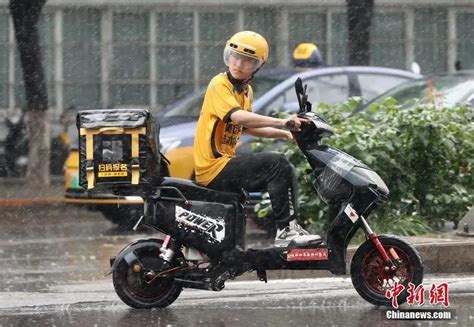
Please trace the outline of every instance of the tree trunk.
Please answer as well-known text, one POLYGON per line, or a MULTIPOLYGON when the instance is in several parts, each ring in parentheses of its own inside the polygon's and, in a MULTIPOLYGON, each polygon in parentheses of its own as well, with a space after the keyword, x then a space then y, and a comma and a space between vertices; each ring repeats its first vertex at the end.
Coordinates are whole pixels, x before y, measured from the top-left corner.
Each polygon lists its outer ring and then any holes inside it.
POLYGON ((347 10, 348 34, 348 65, 370 65, 370 28, 372 20, 374 7, 374 0, 346 0, 347 10))
POLYGON ((41 57, 40 38, 39 40, 38 25, 39 17, 46 0, 10 0, 9 7, 13 22, 18 50, 22 67, 27 107, 22 109, 28 112, 27 119, 27 124, 29 131, 29 147, 27 176, 27 180, 30 185, 49 185, 50 181, 49 169, 50 163, 50 143, 51 138, 49 128, 49 122, 47 113, 48 107, 48 102, 47 91, 41 57))

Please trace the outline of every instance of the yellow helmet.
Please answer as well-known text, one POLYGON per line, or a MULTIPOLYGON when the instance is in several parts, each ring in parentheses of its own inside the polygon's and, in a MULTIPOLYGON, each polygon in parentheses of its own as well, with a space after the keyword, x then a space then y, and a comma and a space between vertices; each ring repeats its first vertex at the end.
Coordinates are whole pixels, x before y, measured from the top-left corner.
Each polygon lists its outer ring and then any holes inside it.
POLYGON ((256 60, 255 69, 257 69, 268 61, 269 48, 268 44, 264 37, 257 33, 252 31, 243 31, 235 34, 227 41, 224 51, 224 61, 227 66, 229 65, 229 57, 231 53, 236 53, 256 60))
POLYGON ((294 49, 293 56, 293 62, 295 66, 300 67, 319 67, 323 66, 322 56, 318 48, 315 44, 311 43, 301 43, 294 49))

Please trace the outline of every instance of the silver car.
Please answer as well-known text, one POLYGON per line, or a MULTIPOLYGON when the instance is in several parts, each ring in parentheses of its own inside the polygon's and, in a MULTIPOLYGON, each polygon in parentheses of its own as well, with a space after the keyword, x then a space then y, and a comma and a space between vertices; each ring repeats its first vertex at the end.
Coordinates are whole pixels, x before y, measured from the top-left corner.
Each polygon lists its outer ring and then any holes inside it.
POLYGON ((445 107, 449 108, 464 104, 468 105, 474 112, 474 70, 469 71, 461 71, 451 74, 447 73, 433 74, 428 75, 420 79, 406 82, 397 86, 378 96, 363 106, 357 109, 355 113, 367 110, 370 105, 383 102, 388 98, 394 98, 402 108, 408 108, 412 107, 418 103, 423 103, 433 105, 433 107, 445 107))

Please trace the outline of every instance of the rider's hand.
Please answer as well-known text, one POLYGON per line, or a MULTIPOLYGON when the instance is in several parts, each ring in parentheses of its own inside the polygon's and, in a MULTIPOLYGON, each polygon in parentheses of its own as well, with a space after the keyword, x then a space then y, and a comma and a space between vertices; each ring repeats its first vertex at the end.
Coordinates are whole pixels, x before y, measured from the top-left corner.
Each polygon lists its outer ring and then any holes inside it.
POLYGON ((307 119, 301 118, 295 115, 289 117, 288 118, 283 120, 283 124, 285 127, 286 128, 292 132, 297 132, 301 131, 301 125, 307 123, 308 121, 307 119))
POLYGON ((296 144, 296 142, 295 138, 294 138, 292 133, 288 131, 285 131, 286 135, 286 138, 291 142, 295 144, 296 144))

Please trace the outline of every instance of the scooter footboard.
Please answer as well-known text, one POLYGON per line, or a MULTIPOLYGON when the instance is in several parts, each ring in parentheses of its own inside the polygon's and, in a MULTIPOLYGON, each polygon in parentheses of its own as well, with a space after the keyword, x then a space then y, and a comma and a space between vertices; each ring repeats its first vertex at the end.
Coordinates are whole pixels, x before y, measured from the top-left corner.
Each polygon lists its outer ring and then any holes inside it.
POLYGON ((278 248, 256 249, 250 249, 244 252, 245 261, 249 263, 254 270, 276 270, 280 269, 299 270, 326 270, 330 269, 329 252, 328 248, 324 245, 318 245, 316 246, 301 248, 278 248))

